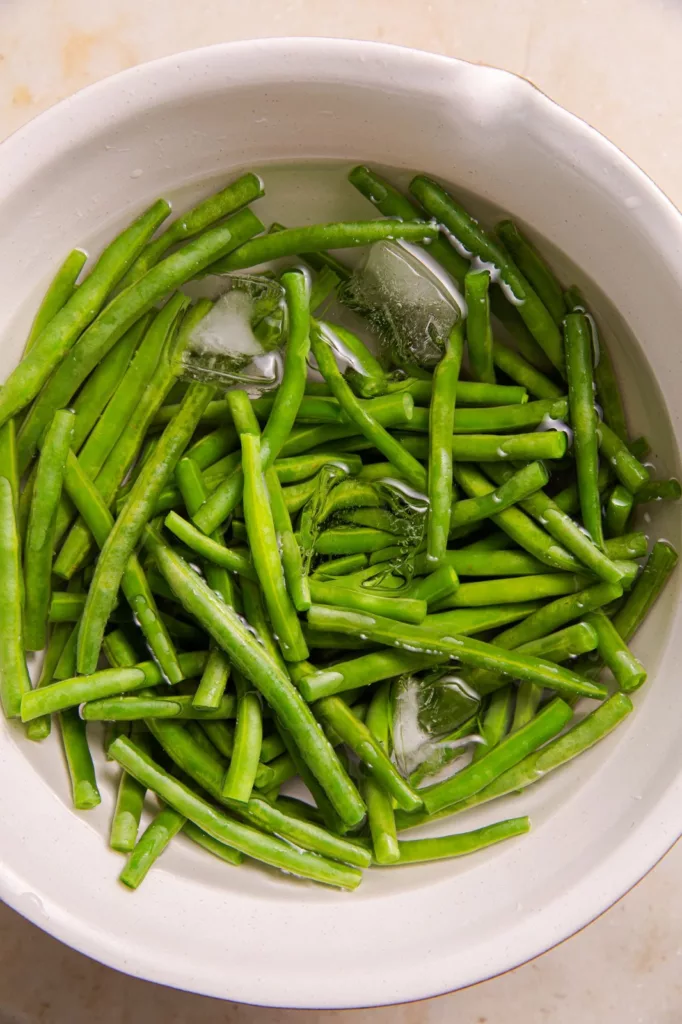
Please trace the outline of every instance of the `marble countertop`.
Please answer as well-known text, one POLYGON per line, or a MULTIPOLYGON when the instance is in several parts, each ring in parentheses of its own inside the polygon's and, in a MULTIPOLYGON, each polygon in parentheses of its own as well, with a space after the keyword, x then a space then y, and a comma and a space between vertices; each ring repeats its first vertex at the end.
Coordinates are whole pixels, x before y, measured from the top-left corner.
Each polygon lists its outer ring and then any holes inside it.
MULTIPOLYGON (((97 0, 0 0, 0 139, 60 99, 102 77, 151 58, 210 43, 261 36, 304 35, 350 37, 399 43, 499 66, 527 77, 560 103, 605 133, 644 169, 678 206, 682 206, 682 145, 673 143, 682 125, 682 1, 671 0, 517 0, 513 4, 498 0, 432 0, 418 4, 391 0, 252 0, 247 4, 231 0, 97 0)), ((645 879, 598 921, 557 948, 517 970, 467 990, 430 1001, 373 1011, 306 1012, 269 1010, 223 1003, 165 989, 123 976, 68 949, 4 907, 0 907, 0 1024, 185 1024, 289 1024, 303 1020, 315 1024, 569 1024, 678 1024, 682 1017, 682 889, 675 883, 682 875, 682 845, 678 845, 645 879)))

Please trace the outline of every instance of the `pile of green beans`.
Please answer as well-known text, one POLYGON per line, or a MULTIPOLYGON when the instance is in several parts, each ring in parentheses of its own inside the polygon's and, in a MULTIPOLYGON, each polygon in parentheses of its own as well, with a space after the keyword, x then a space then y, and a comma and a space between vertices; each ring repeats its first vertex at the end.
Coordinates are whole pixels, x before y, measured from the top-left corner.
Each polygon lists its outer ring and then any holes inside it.
POLYGON ((667 540, 650 541, 637 522, 639 505, 681 498, 677 479, 652 480, 645 439, 631 440, 613 362, 578 289, 564 288, 533 243, 508 219, 488 232, 439 183, 417 175, 407 195, 367 167, 356 167, 348 178, 380 215, 364 221, 265 230, 249 205, 265 192, 261 177, 247 172, 152 236, 171 211, 160 199, 112 241, 79 284, 87 254, 75 248, 61 264, 34 318, 23 358, 0 393, 0 575, 5 602, 0 620, 0 704, 34 743, 46 739, 56 715, 75 807, 84 811, 100 804, 93 723, 105 722, 104 754, 121 767, 109 843, 128 858, 119 879, 128 889, 138 887, 168 845, 188 840, 233 868, 250 859, 326 885, 353 890, 369 865, 396 866, 468 854, 529 831, 527 817, 510 817, 470 831, 404 840, 400 833, 523 789, 602 739, 629 714, 648 671, 628 645, 672 574, 678 554, 667 540), (387 242, 421 246, 462 294, 461 315, 438 341, 442 356, 436 367, 406 364, 368 343, 335 319, 343 319, 344 287, 356 271, 327 251, 387 242), (214 304, 180 291, 193 278, 255 269, 274 260, 285 306, 281 380, 275 391, 255 396, 238 387, 226 392, 183 376, 195 329, 214 304), (400 694, 411 685, 420 699, 455 667, 467 693, 466 716, 430 737, 416 770, 400 771, 400 694), (45 651, 37 684, 31 684, 27 653, 45 651), (294 779, 308 791, 304 801, 279 790, 294 779), (147 793, 159 800, 150 816, 147 793))

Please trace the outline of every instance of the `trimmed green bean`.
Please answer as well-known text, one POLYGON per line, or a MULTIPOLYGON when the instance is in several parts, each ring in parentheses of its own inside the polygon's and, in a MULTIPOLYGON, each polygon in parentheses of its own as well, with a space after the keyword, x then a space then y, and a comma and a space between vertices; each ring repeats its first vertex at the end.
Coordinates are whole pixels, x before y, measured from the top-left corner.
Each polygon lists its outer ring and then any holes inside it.
POLYGON ((388 238, 417 242, 429 241, 437 236, 437 230, 427 223, 406 223, 399 220, 384 219, 373 221, 322 224, 296 228, 286 228, 278 232, 263 235, 245 243, 225 257, 217 260, 210 266, 208 273, 223 274, 256 266, 282 257, 323 250, 369 245, 388 238))
POLYGON ((523 235, 512 221, 504 220, 496 225, 496 232, 521 272, 529 282, 551 315, 557 325, 560 325, 567 312, 567 305, 561 285, 550 268, 532 243, 523 235))
POLYGON ((112 744, 111 751, 117 761, 169 805, 208 834, 247 855, 297 875, 344 888, 355 888, 362 878, 357 869, 327 860, 323 857, 298 851, 284 842, 233 820, 213 807, 163 770, 125 738, 119 738, 112 744))
POLYGON ((475 668, 483 668, 540 684, 561 693, 603 699, 607 692, 605 687, 587 680, 568 670, 544 660, 510 651, 464 636, 440 636, 427 626, 415 626, 365 614, 313 604, 308 614, 308 622, 313 628, 334 630, 340 632, 357 632, 376 642, 396 646, 407 646, 411 649, 458 658, 463 664, 475 668))
POLYGON ((75 249, 70 252, 55 274, 44 296, 33 321, 25 346, 24 353, 28 352, 34 343, 56 314, 65 306, 76 290, 78 277, 88 258, 87 253, 81 249, 75 249))
MULTIPOLYGON (((141 816, 143 811, 146 788, 126 772, 122 771, 119 782, 115 807, 110 829, 109 840, 110 847, 119 852, 131 852, 136 844, 141 816)), ((151 753, 145 738, 149 735, 143 726, 135 732, 133 739, 137 746, 148 753, 151 753)))
POLYGON ((405 596, 419 600, 426 600, 428 607, 450 596, 456 592, 460 585, 459 577, 451 565, 445 564, 435 571, 426 576, 414 579, 407 591, 405 596))
POLYGON ((191 822, 186 821, 182 831, 190 840, 196 844, 220 859, 232 865, 237 866, 243 862, 243 854, 227 846, 206 833, 191 822))
POLYGON ((398 842, 399 857, 394 866, 432 861, 470 854, 500 842, 527 833, 530 829, 530 819, 526 817, 518 817, 491 824, 469 832, 440 837, 398 842))
MULTIPOLYGON (((55 670, 72 629, 71 623, 60 623, 54 626, 50 634, 41 669, 41 673, 35 688, 38 688, 49 685, 54 681, 55 670)), ((41 741, 49 736, 51 731, 51 716, 44 716, 27 723, 25 727, 25 733, 28 739, 37 742, 41 741)))
POLYGON ((224 652, 219 649, 213 649, 210 653, 200 681, 192 700, 193 706, 199 710, 214 710, 218 708, 222 700, 230 673, 230 664, 224 652))
POLYGON ((419 175, 412 180, 409 189, 430 214, 447 230, 449 240, 458 248, 491 264, 499 274, 502 286, 534 338, 556 368, 563 371, 564 357, 561 334, 550 314, 534 290, 507 254, 495 243, 451 196, 435 182, 425 176, 419 175))
POLYGON ((429 446, 428 459, 428 497, 429 503, 426 528, 427 558, 433 568, 443 560, 447 546, 453 495, 452 472, 452 438, 454 429, 456 392, 463 352, 463 330, 461 322, 454 326, 447 340, 444 353, 434 372, 432 393, 428 414, 429 446))
POLYGON ((563 393, 562 389, 528 361, 519 353, 497 341, 493 341, 493 361, 496 367, 512 380, 521 385, 532 395, 539 399, 555 400, 562 397, 563 393))
POLYGON ((412 673, 443 663, 443 657, 423 653, 400 650, 382 650, 335 664, 325 669, 320 669, 300 680, 299 689, 306 700, 311 703, 321 698, 365 686, 406 673, 412 673))
POLYGON ((546 485, 550 476, 541 462, 533 462, 517 470, 505 475, 503 482, 487 494, 472 498, 460 500, 454 505, 450 518, 450 532, 491 517, 529 497, 546 485))
MULTIPOLYGON (((65 357, 76 341, 96 318, 113 286, 117 283, 159 225, 170 212, 170 205, 163 200, 158 200, 115 239, 103 252, 87 278, 35 339, 29 351, 4 383, 0 397, 0 426, 32 401, 55 368, 65 357)), ((59 402, 51 406, 36 434, 36 444, 56 409, 65 403, 59 402)), ((126 330, 145 310, 141 309, 125 325, 126 330)), ((73 390, 66 401, 72 397, 73 390)), ((85 379, 85 373, 79 383, 85 379)))
POLYGON ((85 722, 81 720, 76 708, 63 711, 59 716, 60 734, 70 779, 73 804, 77 810, 90 810, 101 803, 101 797, 97 785, 93 761, 88 742, 85 722))
POLYGON ((310 711, 285 674, 247 630, 242 621, 229 607, 223 604, 183 560, 148 530, 147 543, 159 567, 184 607, 227 653, 232 663, 255 684, 280 720, 291 733, 304 759, 329 796, 338 812, 350 827, 356 825, 364 818, 364 806, 355 788, 321 732, 310 711))
MULTIPOLYGON (((375 859, 378 864, 390 864, 398 860, 400 856, 391 795, 373 774, 368 774, 364 784, 364 795, 368 812, 368 820, 375 859)), ((369 731, 384 752, 389 754, 390 684, 384 683, 374 694, 367 713, 366 724, 369 731)))
POLYGON ((464 800, 481 790, 501 774, 520 762, 524 758, 559 733, 572 717, 572 709, 559 698, 555 698, 551 703, 523 728, 505 738, 486 755, 451 778, 420 790, 427 812, 431 814, 464 800))
MULTIPOLYGON (((30 452, 38 442, 54 411, 68 404, 78 388, 113 345, 136 320, 175 289, 197 274, 216 254, 236 245, 262 226, 251 210, 246 209, 236 214, 223 224, 209 230, 160 262, 137 282, 119 294, 106 307, 89 329, 83 333, 51 378, 33 406, 22 427, 22 438, 26 449, 30 452)), ((0 419, 6 388, 6 384, 0 399, 0 419)), ((38 342, 27 359, 32 359, 39 346, 38 342)))
MULTIPOLYGON (((453 458, 457 462, 508 461, 531 461, 545 459, 561 459, 565 455, 567 447, 566 434, 557 430, 539 432, 514 434, 480 434, 454 435, 452 440, 453 458)), ((421 436, 397 431, 394 436, 402 447, 417 459, 426 458, 428 449, 428 439, 421 436)), ((345 443, 350 450, 354 447, 352 440, 345 443)))
POLYGON ((490 275, 487 270, 467 272, 464 280, 465 298, 467 309, 466 327, 467 345, 472 376, 478 381, 495 384, 495 374, 493 358, 493 340, 490 319, 490 303, 489 299, 490 275))
POLYGON ((164 806, 156 815, 135 845, 131 852, 125 867, 119 876, 119 880, 130 889, 136 889, 144 879, 152 866, 170 843, 173 837, 181 831, 187 822, 186 817, 170 807, 164 806))
POLYGON ((629 450, 626 444, 604 423, 599 423, 597 427, 597 435, 600 453, 609 464, 620 483, 634 495, 649 482, 649 472, 629 450))
POLYGON ((360 611, 373 612, 398 621, 419 625, 425 619, 427 612, 426 600, 407 597, 393 596, 386 592, 380 593, 375 590, 345 586, 343 581, 324 582, 313 578, 310 582, 311 600, 319 604, 335 605, 360 611))
POLYGON ((498 745, 509 731, 511 708, 515 690, 509 685, 501 687, 493 693, 482 719, 480 730, 482 742, 476 744, 473 749, 472 762, 478 761, 498 745))
POLYGON ((433 610, 436 612, 452 608, 485 607, 495 604, 513 603, 542 600, 567 594, 573 594, 585 589, 590 581, 588 577, 562 572, 528 576, 520 576, 475 582, 463 583, 454 594, 438 603, 433 610))
POLYGON ((574 434, 574 453, 582 518, 583 523, 595 545, 602 549, 604 542, 601 515, 601 504, 597 479, 599 458, 598 453, 597 426, 598 421, 594 401, 593 357, 592 340, 589 323, 582 313, 570 313, 564 320, 564 338, 571 424, 574 434))
POLYGON ((46 642, 56 515, 62 490, 64 469, 73 434, 74 415, 69 411, 63 410, 56 413, 48 430, 40 455, 29 517, 25 547, 24 571, 25 585, 24 638, 26 649, 34 651, 43 649, 46 642))
POLYGON ((653 480, 643 485, 638 491, 635 497, 635 502, 637 505, 649 502, 668 501, 678 501, 682 495, 682 488, 679 481, 675 478, 665 480, 653 480))
POLYGON ((228 548, 202 533, 175 512, 170 512, 164 522, 165 526, 188 547, 207 560, 230 571, 252 580, 258 579, 251 558, 239 550, 228 548))
POLYGON ((425 469, 410 455, 405 451, 404 447, 375 420, 358 401, 345 381, 338 367, 331 347, 327 342, 320 326, 314 324, 311 333, 311 346, 320 371, 329 385, 334 396, 351 422, 385 457, 410 484, 422 491, 426 490, 427 481, 425 469))
POLYGON ((20 478, 18 467, 15 421, 10 419, 0 430, 0 477, 6 478, 11 485, 15 520, 18 524, 19 518, 20 478))
POLYGON ((271 510, 287 588, 296 612, 305 612, 310 606, 311 601, 308 577, 304 570, 300 549, 294 535, 291 521, 275 467, 270 467, 265 474, 265 478, 271 510))
POLYGON ((222 794, 224 798, 240 803, 248 803, 254 786, 259 764, 262 741, 262 719, 261 708, 258 694, 252 690, 240 674, 236 672, 235 679, 238 700, 237 707, 237 719, 234 737, 233 753, 222 786, 222 794))
POLYGON ((235 701, 231 695, 223 696, 216 707, 208 710, 197 709, 193 704, 193 694, 180 694, 169 696, 159 696, 151 693, 147 695, 105 697, 84 703, 81 708, 81 717, 87 721, 134 721, 172 718, 182 720, 219 720, 235 717, 235 701))
POLYGON ((14 508, 14 500, 11 482, 5 477, 0 477, 0 578, 2 582, 3 612, 0 616, 0 699, 6 718, 19 716, 23 694, 32 689, 24 652, 23 603, 23 579, 21 569, 20 541, 18 534, 14 508))
POLYGON ((677 551, 667 541, 657 541, 653 548, 642 573, 630 592, 625 602, 613 618, 613 625, 626 643, 628 642, 644 619, 663 588, 678 559, 677 551))
POLYGON ((394 534, 378 529, 347 526, 341 526, 327 529, 318 535, 315 541, 315 553, 319 555, 354 555, 377 551, 394 545, 396 538, 394 534))
MULTIPOLYGON (((607 582, 616 583, 622 578, 621 569, 584 532, 555 502, 542 491, 537 492, 520 501, 521 509, 532 517, 561 545, 595 575, 607 582)), ((492 478, 498 484, 510 478, 512 470, 497 463, 482 467, 492 478)))
POLYGON ((96 566, 82 618, 78 643, 78 669, 85 674, 92 672, 96 666, 107 620, 115 603, 117 591, 129 559, 139 541, 152 509, 156 497, 168 481, 198 422, 201 412, 213 394, 213 388, 203 384, 191 384, 177 417, 171 422, 139 475, 123 509, 106 539, 96 566))
POLYGON ((597 634, 599 656, 611 671, 621 690, 628 693, 637 689, 646 681, 647 672, 637 658, 632 654, 613 623, 603 611, 598 610, 585 617, 586 621, 593 627, 597 634))
POLYGON ((223 218, 261 197, 264 193, 262 180, 256 175, 248 172, 217 193, 211 195, 175 219, 162 234, 147 244, 141 253, 122 279, 119 287, 123 289, 136 282, 158 263, 167 250, 193 236, 200 234, 223 218))

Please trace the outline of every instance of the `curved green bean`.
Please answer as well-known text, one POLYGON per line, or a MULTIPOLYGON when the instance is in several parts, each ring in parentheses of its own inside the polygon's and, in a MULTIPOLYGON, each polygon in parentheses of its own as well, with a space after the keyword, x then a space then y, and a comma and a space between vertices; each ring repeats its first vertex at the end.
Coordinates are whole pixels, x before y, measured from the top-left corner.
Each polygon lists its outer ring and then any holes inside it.
POLYGON ((561 286, 552 271, 536 249, 511 220, 505 220, 498 223, 495 230, 502 242, 513 258, 516 265, 529 282, 551 315, 557 325, 560 325, 567 311, 567 306, 561 286))
POLYGON ((539 399, 555 400, 562 397, 563 393, 562 389, 528 361, 519 353, 501 343, 493 340, 493 364, 508 377, 539 399))
POLYGON ((287 588, 296 612, 305 612, 310 607, 311 599, 308 578, 305 572, 299 546, 294 536, 292 524, 275 467, 270 467, 264 475, 279 549, 287 588))
POLYGON ((36 313, 25 345, 24 354, 29 351, 37 339, 53 318, 66 304, 72 296, 77 286, 77 280, 83 267, 87 261, 88 255, 83 249, 76 249, 71 251, 58 269, 47 290, 36 313))
POLYGON ((570 313, 564 320, 564 338, 571 424, 574 434, 574 452, 582 518, 583 523, 595 545, 602 549, 604 542, 601 515, 601 503, 598 484, 598 467, 597 414, 594 405, 594 392, 592 340, 589 323, 582 313, 570 313))

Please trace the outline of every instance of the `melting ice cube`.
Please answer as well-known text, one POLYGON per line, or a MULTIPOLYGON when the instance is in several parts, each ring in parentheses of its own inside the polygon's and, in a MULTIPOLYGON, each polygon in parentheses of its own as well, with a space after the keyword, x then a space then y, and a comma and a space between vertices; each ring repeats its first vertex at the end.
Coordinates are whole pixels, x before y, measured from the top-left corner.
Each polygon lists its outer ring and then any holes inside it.
POLYGON ((275 387, 281 378, 282 362, 278 350, 283 338, 285 323, 283 297, 283 290, 279 283, 265 276, 234 275, 230 280, 230 288, 216 302, 212 309, 197 325, 182 356, 183 375, 192 379, 208 382, 224 388, 239 384, 253 385, 260 391, 275 387))
POLYGON ((434 367, 441 357, 445 341, 454 324, 466 313, 464 300, 447 276, 419 249, 401 242, 383 241, 371 246, 366 259, 340 291, 340 298, 349 306, 365 316, 380 338, 385 353, 399 366, 417 365, 427 368, 434 367))

